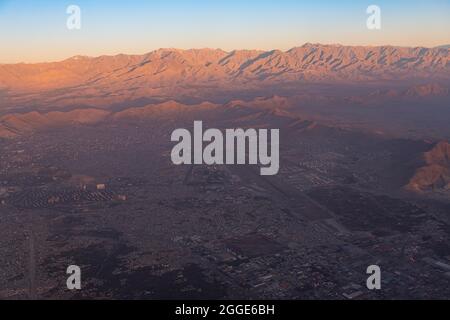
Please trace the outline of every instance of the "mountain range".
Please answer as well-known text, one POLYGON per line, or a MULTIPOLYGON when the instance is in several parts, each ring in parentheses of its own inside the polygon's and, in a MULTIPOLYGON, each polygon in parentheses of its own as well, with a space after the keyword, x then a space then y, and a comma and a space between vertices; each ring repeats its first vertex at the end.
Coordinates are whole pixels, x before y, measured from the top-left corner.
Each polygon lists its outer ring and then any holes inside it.
POLYGON ((204 84, 215 85, 219 83, 238 84, 248 84, 248 82, 297 81, 341 81, 380 80, 419 77, 426 77, 449 79, 450 63, 450 52, 448 48, 414 48, 387 46, 374 47, 364 46, 355 47, 336 45, 307 44, 284 52, 277 50, 268 51, 240 50, 229 52, 217 49, 180 50, 176 49, 161 49, 142 55, 131 55, 103 56, 94 58, 82 56, 78 56, 59 62, 47 63, 0 65, 0 88, 11 90, 50 89, 85 86, 97 87, 122 85, 131 88, 157 88, 166 86, 204 84))

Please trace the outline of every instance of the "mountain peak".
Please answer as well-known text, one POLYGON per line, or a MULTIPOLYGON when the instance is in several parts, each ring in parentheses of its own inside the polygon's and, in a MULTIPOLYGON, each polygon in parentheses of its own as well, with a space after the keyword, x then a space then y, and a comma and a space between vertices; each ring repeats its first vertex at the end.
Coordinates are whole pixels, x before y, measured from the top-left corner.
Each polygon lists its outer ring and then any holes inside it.
POLYGON ((88 60, 93 58, 85 55, 77 55, 72 57, 71 57, 65 60, 66 61, 73 61, 88 60))

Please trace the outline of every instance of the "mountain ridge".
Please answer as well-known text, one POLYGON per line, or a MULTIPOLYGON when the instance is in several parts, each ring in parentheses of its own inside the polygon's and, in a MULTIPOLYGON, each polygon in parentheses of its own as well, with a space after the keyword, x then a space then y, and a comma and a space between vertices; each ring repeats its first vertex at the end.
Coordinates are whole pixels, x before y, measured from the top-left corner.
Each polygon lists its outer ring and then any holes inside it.
POLYGON ((35 64, 0 64, 0 87, 10 89, 50 89, 89 85, 109 85, 119 83, 142 86, 158 84, 162 86, 169 86, 181 83, 198 83, 219 82, 232 84, 232 82, 244 83, 250 81, 258 82, 271 81, 344 81, 395 79, 407 77, 439 77, 448 78, 450 73, 450 49, 437 48, 381 46, 376 47, 306 44, 286 51, 274 50, 267 51, 251 50, 237 50, 229 52, 219 49, 159 49, 143 55, 126 55, 122 54, 111 56, 88 57, 78 56, 61 61, 35 64))
POLYGON ((282 119, 292 124, 298 124, 300 118, 283 109, 283 106, 275 107, 270 107, 270 105, 277 101, 284 100, 280 96, 267 99, 260 98, 247 102, 232 102, 222 105, 209 102, 204 102, 193 105, 187 105, 174 100, 153 104, 149 104, 142 107, 134 107, 119 111, 115 111, 92 108, 78 109, 64 112, 60 111, 42 112, 35 111, 24 113, 14 113, 0 116, 0 139, 11 139, 49 129, 55 129, 75 125, 93 125, 102 123, 106 121, 113 122, 128 121, 132 123, 144 121, 151 119, 159 121, 173 120, 176 118, 185 118, 189 116, 195 116, 201 113, 204 117, 208 111, 216 111, 225 117, 230 117, 238 122, 242 121, 246 121, 248 117, 252 117, 260 119, 267 117, 274 121, 282 119))
POLYGON ((163 47, 140 54, 129 54, 125 53, 107 54, 95 56, 79 54, 59 60, 50 61, 28 62, 6 63, 0 63, 0 66, 11 65, 34 65, 58 63, 73 60, 84 60, 104 58, 125 57, 141 57, 148 56, 154 53, 171 52, 177 52, 181 53, 186 52, 205 52, 212 51, 221 52, 225 54, 231 54, 237 52, 252 52, 256 53, 273 52, 288 53, 297 49, 306 48, 322 47, 337 48, 378 48, 413 49, 415 50, 420 49, 431 50, 438 49, 450 49, 450 44, 432 47, 414 46, 382 45, 345 45, 337 43, 333 44, 311 43, 305 43, 305 44, 293 47, 287 50, 275 49, 266 50, 258 49, 240 49, 226 50, 219 48, 203 47, 205 48, 194 48, 186 49, 171 47, 163 47))

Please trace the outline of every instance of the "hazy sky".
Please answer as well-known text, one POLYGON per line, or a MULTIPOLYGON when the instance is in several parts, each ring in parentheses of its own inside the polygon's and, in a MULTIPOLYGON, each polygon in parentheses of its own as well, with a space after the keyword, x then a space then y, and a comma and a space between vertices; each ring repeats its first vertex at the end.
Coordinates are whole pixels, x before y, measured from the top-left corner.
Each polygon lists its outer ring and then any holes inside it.
POLYGON ((49 61, 60 60, 77 54, 94 56, 119 53, 140 54, 159 48, 221 48, 225 50, 240 49, 288 49, 308 42, 319 43, 338 43, 352 45, 381 45, 424 46, 431 47, 450 43, 450 0, 374 0, 368 1, 360 0, 344 1, 328 0, 324 1, 278 0, 196 0, 129 0, 125 1, 111 0, 74 0, 70 1, 42 0, 0 0, 0 63, 49 61), (382 29, 375 31, 366 28, 367 15, 366 10, 371 3, 381 7, 382 29), (81 7, 81 30, 69 30, 66 26, 68 15, 65 10, 72 4, 81 7))

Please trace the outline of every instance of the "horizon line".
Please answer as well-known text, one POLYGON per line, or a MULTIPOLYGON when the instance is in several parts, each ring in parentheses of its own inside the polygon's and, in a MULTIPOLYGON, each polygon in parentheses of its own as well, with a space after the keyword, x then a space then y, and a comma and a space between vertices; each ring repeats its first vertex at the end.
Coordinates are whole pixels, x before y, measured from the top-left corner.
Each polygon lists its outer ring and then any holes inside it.
POLYGON ((301 48, 309 45, 313 46, 336 47, 349 47, 356 48, 361 47, 378 48, 387 47, 417 49, 415 48, 426 49, 445 49, 450 50, 450 44, 445 44, 432 47, 420 46, 405 46, 388 44, 384 45, 349 45, 337 43, 314 43, 309 42, 285 50, 279 49, 272 49, 268 50, 260 49, 241 49, 225 50, 221 48, 201 47, 203 48, 189 48, 187 49, 171 47, 165 48, 163 47, 142 53, 125 53, 105 54, 94 56, 78 54, 61 59, 35 62, 26 62, 24 61, 20 62, 6 63, 0 62, 0 65, 23 65, 21 64, 31 65, 63 62, 69 60, 79 58, 95 59, 103 57, 114 57, 123 55, 128 56, 143 56, 163 50, 172 51, 186 51, 201 50, 222 51, 225 53, 231 53, 239 51, 253 51, 268 52, 279 51, 286 53, 294 49, 301 48))

